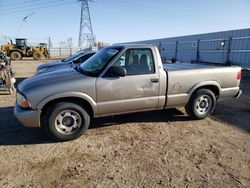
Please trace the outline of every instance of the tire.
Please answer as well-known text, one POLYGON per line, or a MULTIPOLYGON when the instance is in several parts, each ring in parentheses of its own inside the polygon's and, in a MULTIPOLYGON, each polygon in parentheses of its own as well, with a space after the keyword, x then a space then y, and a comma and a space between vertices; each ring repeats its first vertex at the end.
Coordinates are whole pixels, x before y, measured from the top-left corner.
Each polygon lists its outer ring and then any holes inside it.
POLYGON ((10 55, 12 61, 13 60, 21 60, 22 58, 22 56, 20 52, 16 51, 12 51, 10 55))
POLYGON ((70 102, 60 102, 49 108, 47 112, 43 118, 44 125, 43 125, 46 131, 51 138, 56 141, 67 141, 75 139, 81 136, 89 126, 91 121, 90 116, 86 110, 80 106, 74 103, 70 102))
POLYGON ((199 89, 190 97, 189 101, 185 107, 187 114, 194 119, 198 119, 197 120, 206 118, 208 116, 213 113, 214 110, 216 105, 216 99, 214 94, 211 90, 207 89, 199 89))
POLYGON ((33 53, 33 51, 29 50, 26 52, 26 56, 28 57, 32 57, 33 53))
POLYGON ((38 60, 42 59, 42 54, 38 52, 34 52, 33 54, 33 58, 34 60, 38 60))

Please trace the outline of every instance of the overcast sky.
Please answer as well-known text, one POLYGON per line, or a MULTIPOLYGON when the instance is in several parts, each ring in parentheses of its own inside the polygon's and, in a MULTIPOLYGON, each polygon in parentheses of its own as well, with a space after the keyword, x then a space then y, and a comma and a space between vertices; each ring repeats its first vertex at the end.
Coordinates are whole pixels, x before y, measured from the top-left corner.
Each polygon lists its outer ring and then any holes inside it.
MULTIPOLYGON (((250 0, 92 0, 95 2, 89 2, 91 16, 94 34, 96 35, 97 41, 102 41, 114 43, 119 42, 171 37, 194 34, 246 28, 250 28, 250 0)), ((71 37, 77 42, 79 33, 80 13, 80 3, 75 0, 0 0, 0 35, 6 35, 12 37, 16 37, 18 30, 20 29, 18 37, 32 38, 37 39, 42 38, 51 37, 52 42, 59 42, 71 37), (21 27, 22 18, 35 11, 21 27)))

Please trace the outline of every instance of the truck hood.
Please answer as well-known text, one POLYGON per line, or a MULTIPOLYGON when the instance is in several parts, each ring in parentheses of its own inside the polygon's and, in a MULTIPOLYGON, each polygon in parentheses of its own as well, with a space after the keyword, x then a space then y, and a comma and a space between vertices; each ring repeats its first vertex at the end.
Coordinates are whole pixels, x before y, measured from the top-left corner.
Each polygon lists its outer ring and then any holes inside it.
POLYGON ((26 92, 35 88, 47 85, 51 85, 52 84, 54 85, 58 83, 59 82, 67 82, 70 80, 78 79, 79 78, 83 79, 83 77, 87 77, 73 69, 69 66, 69 67, 55 71, 42 74, 35 75, 22 81, 18 86, 18 90, 25 93, 26 92))
POLYGON ((96 77, 91 77, 83 74, 71 68, 64 69, 50 72, 33 76, 21 82, 18 86, 18 92, 22 93, 26 97, 30 104, 33 109, 40 109, 46 101, 62 97, 62 96, 67 97, 78 97, 82 98, 83 95, 88 97, 88 99, 93 98, 90 100, 96 100, 96 93, 95 89, 96 77))

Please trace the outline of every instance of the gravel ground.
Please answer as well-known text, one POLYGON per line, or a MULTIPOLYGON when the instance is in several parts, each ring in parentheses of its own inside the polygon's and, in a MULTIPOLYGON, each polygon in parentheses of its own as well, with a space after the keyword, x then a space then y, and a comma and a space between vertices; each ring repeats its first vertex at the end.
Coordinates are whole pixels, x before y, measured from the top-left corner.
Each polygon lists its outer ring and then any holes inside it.
MULTIPOLYGON (((242 81, 243 94, 238 100, 234 99, 220 102, 217 106, 214 115, 204 120, 192 121, 187 117, 183 108, 110 117, 97 119, 89 130, 77 140, 61 143, 54 143, 49 139, 38 129, 29 129, 22 126, 15 118, 13 114, 13 105, 15 101, 15 93, 10 96, 4 91, 0 91, 0 187, 96 187, 189 187, 250 187, 250 78, 242 81)), ((18 81, 33 75, 38 62, 26 59, 20 62, 14 62, 13 67, 18 81)))

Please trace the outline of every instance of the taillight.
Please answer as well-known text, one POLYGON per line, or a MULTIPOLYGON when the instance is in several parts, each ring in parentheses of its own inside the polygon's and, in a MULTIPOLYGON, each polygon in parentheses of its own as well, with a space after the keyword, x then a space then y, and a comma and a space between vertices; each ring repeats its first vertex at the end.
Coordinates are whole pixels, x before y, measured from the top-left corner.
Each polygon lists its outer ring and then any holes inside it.
POLYGON ((237 80, 241 80, 241 73, 242 75, 241 71, 241 69, 237 74, 237 80))

